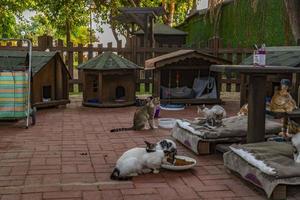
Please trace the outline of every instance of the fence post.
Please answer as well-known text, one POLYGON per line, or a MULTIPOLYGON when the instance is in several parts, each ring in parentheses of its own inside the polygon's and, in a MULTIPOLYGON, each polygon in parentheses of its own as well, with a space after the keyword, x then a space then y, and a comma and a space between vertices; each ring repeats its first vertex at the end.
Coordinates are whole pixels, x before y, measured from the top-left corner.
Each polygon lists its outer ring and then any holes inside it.
MULTIPOLYGON (((68 54, 67 59, 68 67, 70 74, 72 78, 73 81, 74 77, 73 64, 73 43, 71 42, 70 41, 67 45, 67 56, 68 54)), ((69 85, 69 91, 72 92, 74 91, 73 83, 69 85)))

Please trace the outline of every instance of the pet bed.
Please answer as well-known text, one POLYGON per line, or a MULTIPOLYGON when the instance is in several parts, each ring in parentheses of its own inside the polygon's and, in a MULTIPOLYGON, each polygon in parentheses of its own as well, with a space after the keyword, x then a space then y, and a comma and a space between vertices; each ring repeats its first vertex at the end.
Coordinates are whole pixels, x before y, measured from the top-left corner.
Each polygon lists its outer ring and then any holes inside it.
POLYGON ((193 98, 193 91, 192 89, 185 86, 186 87, 169 88, 161 86, 161 88, 162 96, 161 94, 162 99, 174 98, 179 99, 189 99, 193 98))
MULTIPOLYGON (((215 144, 224 143, 231 143, 245 141, 247 133, 247 116, 235 116, 223 119, 223 126, 213 129, 205 128, 202 126, 197 125, 187 120, 178 120, 175 126, 172 130, 172 136, 187 147, 197 154, 208 154, 213 151, 215 144)), ((281 130, 281 124, 270 120, 266 117, 266 134, 278 134, 281 130)))
MULTIPOLYGON (((300 185, 300 165, 295 162, 293 158, 293 148, 291 143, 283 142, 266 142, 256 143, 241 145, 231 145, 231 151, 224 154, 224 165, 230 170, 239 174, 242 178, 263 189, 266 193, 268 198, 270 198, 273 192, 273 196, 277 188, 284 186, 284 191, 280 192, 286 194, 286 185, 300 185)), ((285 197, 279 197, 282 198, 287 198, 285 197)))

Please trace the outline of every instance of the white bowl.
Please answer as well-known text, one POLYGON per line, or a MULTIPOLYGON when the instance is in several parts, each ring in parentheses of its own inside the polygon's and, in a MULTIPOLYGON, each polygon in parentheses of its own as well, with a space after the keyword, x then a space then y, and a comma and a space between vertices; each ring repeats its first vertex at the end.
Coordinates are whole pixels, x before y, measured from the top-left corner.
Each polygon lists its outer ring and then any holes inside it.
POLYGON ((168 129, 172 129, 176 124, 176 119, 172 118, 161 118, 159 119, 158 120, 159 126, 162 128, 168 129))
POLYGON ((175 156, 175 158, 177 158, 185 160, 191 162, 193 162, 193 164, 180 166, 176 166, 170 163, 164 163, 160 166, 163 168, 170 170, 178 171, 185 170, 189 169, 195 166, 197 162, 196 160, 190 157, 184 156, 175 156))

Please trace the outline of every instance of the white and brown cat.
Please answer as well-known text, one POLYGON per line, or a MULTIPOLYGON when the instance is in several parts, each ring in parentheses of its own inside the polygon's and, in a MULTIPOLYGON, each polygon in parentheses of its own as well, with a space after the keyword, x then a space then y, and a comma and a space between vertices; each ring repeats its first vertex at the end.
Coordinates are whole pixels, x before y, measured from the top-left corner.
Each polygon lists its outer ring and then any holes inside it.
POLYGON ((176 144, 172 140, 164 139, 155 144, 150 143, 145 140, 146 148, 140 148, 138 147, 127 150, 129 151, 124 152, 122 156, 117 160, 116 165, 111 175, 111 180, 129 180, 132 176, 136 176, 139 174, 148 173, 152 171, 154 173, 159 173, 159 169, 162 163, 171 158, 174 160, 177 152, 176 144))
POLYGON ((154 118, 156 107, 160 104, 160 100, 159 97, 158 97, 151 99, 147 99, 147 104, 142 107, 138 109, 137 110, 134 115, 133 124, 133 126, 128 128, 116 128, 111 130, 110 132, 116 132, 132 130, 137 130, 135 131, 141 130, 145 130, 157 128, 157 127, 155 124, 154 118))

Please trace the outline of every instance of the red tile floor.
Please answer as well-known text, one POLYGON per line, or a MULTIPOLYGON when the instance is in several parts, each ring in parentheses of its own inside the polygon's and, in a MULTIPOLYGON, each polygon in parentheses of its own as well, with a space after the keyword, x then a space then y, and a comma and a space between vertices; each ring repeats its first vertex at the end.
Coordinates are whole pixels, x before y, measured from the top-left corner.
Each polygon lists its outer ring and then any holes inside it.
MULTIPOLYGON (((181 172, 167 171, 163 170, 158 174, 141 175, 131 181, 119 182, 110 180, 110 174, 118 157, 127 149, 138 146, 144 146, 143 140, 154 142, 164 138, 170 138, 170 131, 159 129, 154 131, 136 132, 132 131, 116 133, 110 133, 109 130, 114 127, 130 127, 135 107, 109 109, 87 108, 81 106, 80 102, 74 102, 63 109, 46 109, 38 112, 36 125, 26 130, 11 124, 0 124, 0 192, 1 200, 18 199, 26 200, 55 199, 82 199, 86 200, 101 199, 124 199, 129 200, 140 199, 145 200, 170 199, 242 199, 246 200, 255 199, 265 199, 264 193, 246 184, 238 178, 225 172, 221 155, 198 156, 179 144, 178 149, 179 154, 191 156, 197 159, 197 166, 192 170, 181 172)), ((196 107, 192 106, 183 111, 177 112, 161 112, 162 117, 192 118, 196 116, 196 107)), ((226 102, 225 108, 231 115, 238 111, 238 102, 226 102)), ((290 199, 300 199, 299 189, 294 189, 289 192, 290 199)))

